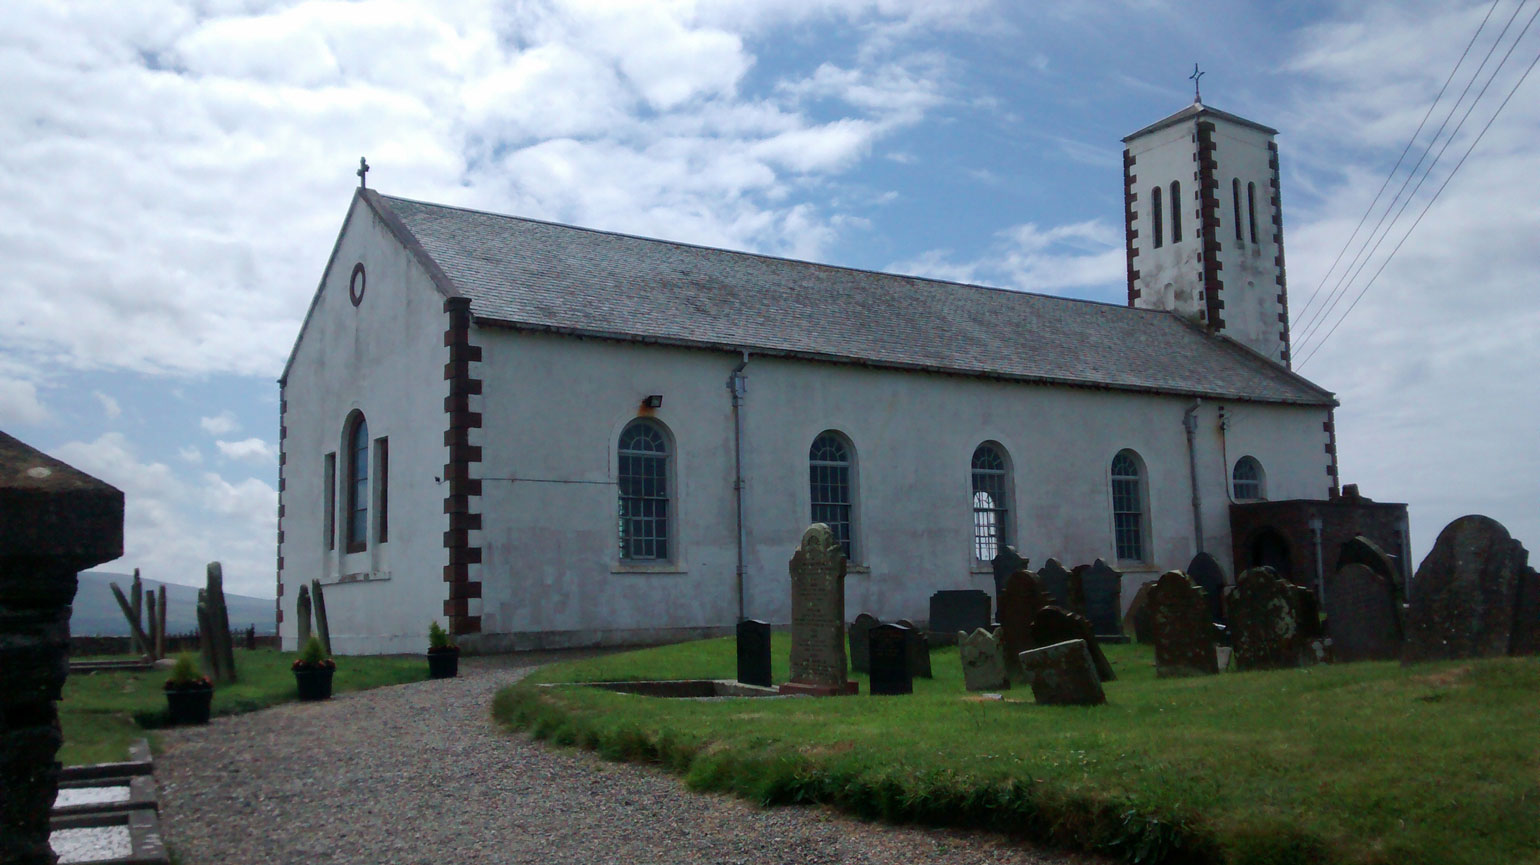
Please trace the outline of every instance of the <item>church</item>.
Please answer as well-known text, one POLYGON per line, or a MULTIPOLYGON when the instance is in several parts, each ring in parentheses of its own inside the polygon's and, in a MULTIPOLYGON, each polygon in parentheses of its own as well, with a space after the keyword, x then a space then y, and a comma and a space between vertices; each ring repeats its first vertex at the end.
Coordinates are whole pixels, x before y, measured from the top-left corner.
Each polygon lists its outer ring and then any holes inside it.
POLYGON ((829 523, 848 556, 847 609, 923 621, 935 590, 994 587, 989 561, 1008 543, 1034 563, 1107 561, 1126 575, 1124 593, 1207 550, 1230 572, 1257 563, 1281 565, 1303 583, 1319 575, 1324 535, 1358 534, 1367 513, 1382 546, 1404 550, 1404 510, 1339 495, 1332 393, 1292 372, 1275 130, 1198 102, 1124 139, 1128 305, 1115 305, 873 272, 637 237, 388 196, 359 187, 281 378, 277 613, 286 649, 295 645, 294 595, 314 578, 324 585, 333 645, 338 653, 420 652, 436 618, 470 651, 640 643, 725 633, 742 617, 789 622, 788 559, 809 522, 829 523))

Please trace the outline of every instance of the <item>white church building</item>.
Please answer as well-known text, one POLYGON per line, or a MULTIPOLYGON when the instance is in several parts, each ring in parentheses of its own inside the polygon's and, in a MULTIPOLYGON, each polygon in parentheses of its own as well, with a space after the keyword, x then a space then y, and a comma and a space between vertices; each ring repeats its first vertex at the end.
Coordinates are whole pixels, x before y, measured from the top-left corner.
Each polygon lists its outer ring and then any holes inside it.
POLYGON ((989 559, 1006 543, 1038 565, 1051 556, 1070 566, 1102 557, 1134 586, 1207 550, 1232 570, 1231 504, 1242 500, 1330 500, 1337 489, 1332 394, 1291 372, 1275 131, 1198 103, 1124 139, 1129 304, 1112 305, 817 264, 642 238, 357 191, 282 377, 277 581, 279 626, 286 648, 295 644, 294 595, 313 578, 324 584, 333 644, 338 653, 421 652, 430 620, 446 621, 464 647, 483 650, 643 642, 727 632, 740 617, 789 622, 788 559, 809 522, 829 522, 848 552, 847 610, 924 620, 934 590, 993 587, 989 559))

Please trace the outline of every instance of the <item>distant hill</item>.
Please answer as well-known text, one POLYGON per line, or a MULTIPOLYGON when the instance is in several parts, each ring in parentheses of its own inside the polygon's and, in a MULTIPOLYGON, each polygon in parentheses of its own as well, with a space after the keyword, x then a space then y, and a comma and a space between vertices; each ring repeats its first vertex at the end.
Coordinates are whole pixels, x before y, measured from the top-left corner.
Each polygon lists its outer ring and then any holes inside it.
MULTIPOLYGON (((71 634, 78 636, 128 636, 129 627, 110 590, 110 583, 116 583, 128 597, 132 583, 132 574, 92 571, 81 572, 70 624, 71 634)), ((242 629, 254 625, 258 635, 276 633, 274 600, 237 595, 226 592, 226 601, 231 629, 242 629)), ((196 630, 196 608, 198 588, 170 583, 166 585, 167 599, 167 629, 170 634, 189 633, 196 630)), ((147 578, 142 580, 147 595, 153 586, 158 588, 162 583, 147 578)))

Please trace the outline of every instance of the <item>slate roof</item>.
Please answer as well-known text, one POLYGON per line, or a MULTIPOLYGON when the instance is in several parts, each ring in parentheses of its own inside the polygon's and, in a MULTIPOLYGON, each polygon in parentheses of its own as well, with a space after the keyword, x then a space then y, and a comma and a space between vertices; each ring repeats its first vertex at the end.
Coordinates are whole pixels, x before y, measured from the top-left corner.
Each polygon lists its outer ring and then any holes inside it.
POLYGON ((1251 120, 1205 105, 1200 102, 1195 102, 1185 108, 1178 111, 1123 138, 1122 141, 1126 143, 1145 134, 1203 115, 1214 117, 1255 129, 1270 135, 1278 135, 1277 130, 1251 120))
POLYGON ((424 264, 446 294, 467 296, 478 324, 637 341, 1038 382, 1279 403, 1334 405, 1333 395, 1255 353, 1166 312, 830 266, 573 227, 379 195, 370 189, 362 194, 424 264))

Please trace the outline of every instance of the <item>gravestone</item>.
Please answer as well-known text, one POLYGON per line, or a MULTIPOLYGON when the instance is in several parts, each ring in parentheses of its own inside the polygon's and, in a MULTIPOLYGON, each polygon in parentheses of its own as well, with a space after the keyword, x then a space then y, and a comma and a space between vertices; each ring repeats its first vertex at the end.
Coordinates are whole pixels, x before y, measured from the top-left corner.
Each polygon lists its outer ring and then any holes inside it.
POLYGON ((1083 583, 1085 574, 1090 570, 1091 566, 1086 563, 1073 567, 1065 581, 1066 585, 1064 604, 1065 608, 1083 615, 1087 615, 1086 603, 1083 583))
POLYGON ((1340 662, 1395 659, 1400 655, 1402 639, 1394 587, 1389 578, 1362 563, 1348 562, 1326 577, 1327 626, 1331 636, 1335 659, 1340 662))
POLYGON ((1097 705, 1106 703, 1105 694, 1085 640, 1075 639, 1027 651, 1020 655, 1019 662, 1032 689, 1035 703, 1047 705, 1097 705))
POLYGON ((1084 617, 1058 606, 1048 605, 1039 610, 1032 622, 1032 637, 1036 648, 1076 639, 1085 640, 1100 680, 1104 682, 1116 680, 1116 675, 1095 637, 1091 623, 1084 617))
POLYGON ((1293 586, 1283 579, 1270 567, 1250 568, 1241 575, 1231 595, 1228 609, 1233 647, 1232 664, 1237 671, 1291 668, 1299 666, 1307 647, 1300 636, 1296 615, 1297 605, 1293 586))
POLYGON ((848 639, 851 671, 865 673, 870 673, 869 657, 867 649, 869 630, 882 623, 875 616, 862 612, 848 626, 848 639))
POLYGON ((999 608, 1000 627, 1002 634, 1002 647, 1007 674, 1013 681, 1023 681, 1019 665, 1014 662, 1018 655, 1035 647, 1031 634, 1031 624, 1039 609, 1046 605, 1047 599, 1041 590, 1033 573, 1027 570, 1019 570, 1008 578, 1001 594, 999 608))
POLYGON ((1509 651, 1519 599, 1519 585, 1526 570, 1528 553, 1499 522, 1484 516, 1464 516, 1452 522, 1441 531, 1430 553, 1418 567, 1411 589, 1403 659, 1408 662, 1507 655, 1509 651))
POLYGON ((943 590, 935 592, 930 599, 929 631, 936 635, 944 635, 945 639, 950 639, 958 630, 969 633, 978 628, 987 628, 991 620, 992 600, 987 592, 970 589, 966 590, 943 590))
POLYGON ((912 621, 905 619, 901 619, 896 623, 909 629, 909 638, 908 655, 910 672, 913 677, 933 678, 930 655, 930 645, 928 635, 925 631, 916 627, 912 621))
POLYGON ((1122 574, 1109 566, 1102 559, 1097 559, 1081 576, 1080 584, 1085 608, 1084 615, 1089 619, 1098 637, 1123 637, 1121 596, 1122 574))
POLYGON ((791 680, 779 686, 780 693, 830 696, 856 693, 856 683, 848 681, 845 652, 844 587, 846 561, 837 539, 826 524, 816 523, 808 527, 790 561, 792 640, 790 654, 791 680))
POLYGON ((55 862, 50 845, 50 811, 57 795, 60 769, 56 756, 63 741, 56 706, 68 673, 69 623, 80 571, 123 555, 123 492, 0 432, 0 862, 26 864, 55 862))
POLYGON ((771 627, 767 622, 749 619, 738 622, 736 630, 737 667, 737 682, 744 684, 770 687, 772 683, 771 627))
POLYGON ((1125 627, 1131 624, 1135 640, 1139 643, 1148 645, 1153 643, 1152 619, 1149 604, 1149 594, 1155 584, 1153 580, 1141 584, 1130 604, 1125 619, 1125 627))
POLYGON ((913 690, 910 662, 911 629, 898 624, 889 623, 876 625, 868 630, 870 669, 869 679, 871 695, 889 695, 910 694, 913 690))
POLYGON ((1293 585, 1296 621, 1301 639, 1306 642, 1323 639, 1326 633, 1321 621, 1319 600, 1313 591, 1303 586, 1293 585))
POLYGON ((1083 614, 1083 609, 1078 610, 1070 603, 1070 572, 1064 568, 1058 560, 1050 557, 1037 573, 1040 588, 1051 597, 1048 603, 1083 614))
POLYGON ((959 633, 957 636, 966 689, 970 691, 988 691, 1008 689, 1010 685, 1005 668, 1001 644, 1001 633, 997 630, 993 632, 981 628, 969 633, 959 633))
POLYGON ((1533 567, 1529 567, 1520 575, 1513 630, 1510 642, 1509 655, 1520 656, 1540 654, 1540 576, 1533 567))
POLYGON ((1165 574, 1155 583, 1149 594, 1149 607, 1153 633, 1157 676, 1162 678, 1217 674, 1219 670, 1209 603, 1204 590, 1187 575, 1173 571, 1165 574))
POLYGON ((1392 586, 1399 586, 1400 577, 1390 555, 1386 553, 1374 541, 1360 534, 1343 543, 1339 549, 1335 570, 1339 571, 1348 564, 1360 564, 1369 568, 1391 582, 1392 586))
POLYGON ((1021 557, 1015 548, 1009 545, 1004 545, 992 561, 992 566, 995 588, 995 598, 997 606, 1009 577, 1018 571, 1029 569, 1029 560, 1021 557))
MULTIPOLYGON (((311 636, 312 606, 308 585, 301 583, 296 600, 296 635, 297 642, 296 651, 303 651, 311 636)), ((208 642, 205 638, 202 642, 206 650, 208 647, 208 642)), ((200 618, 200 629, 206 626, 200 618)), ((212 623, 208 623, 207 628, 212 629, 212 623)))
POLYGON ((1206 552, 1200 552, 1191 560, 1185 573, 1192 582, 1204 591, 1211 622, 1226 624, 1222 603, 1225 582, 1223 570, 1215 558, 1206 552))

